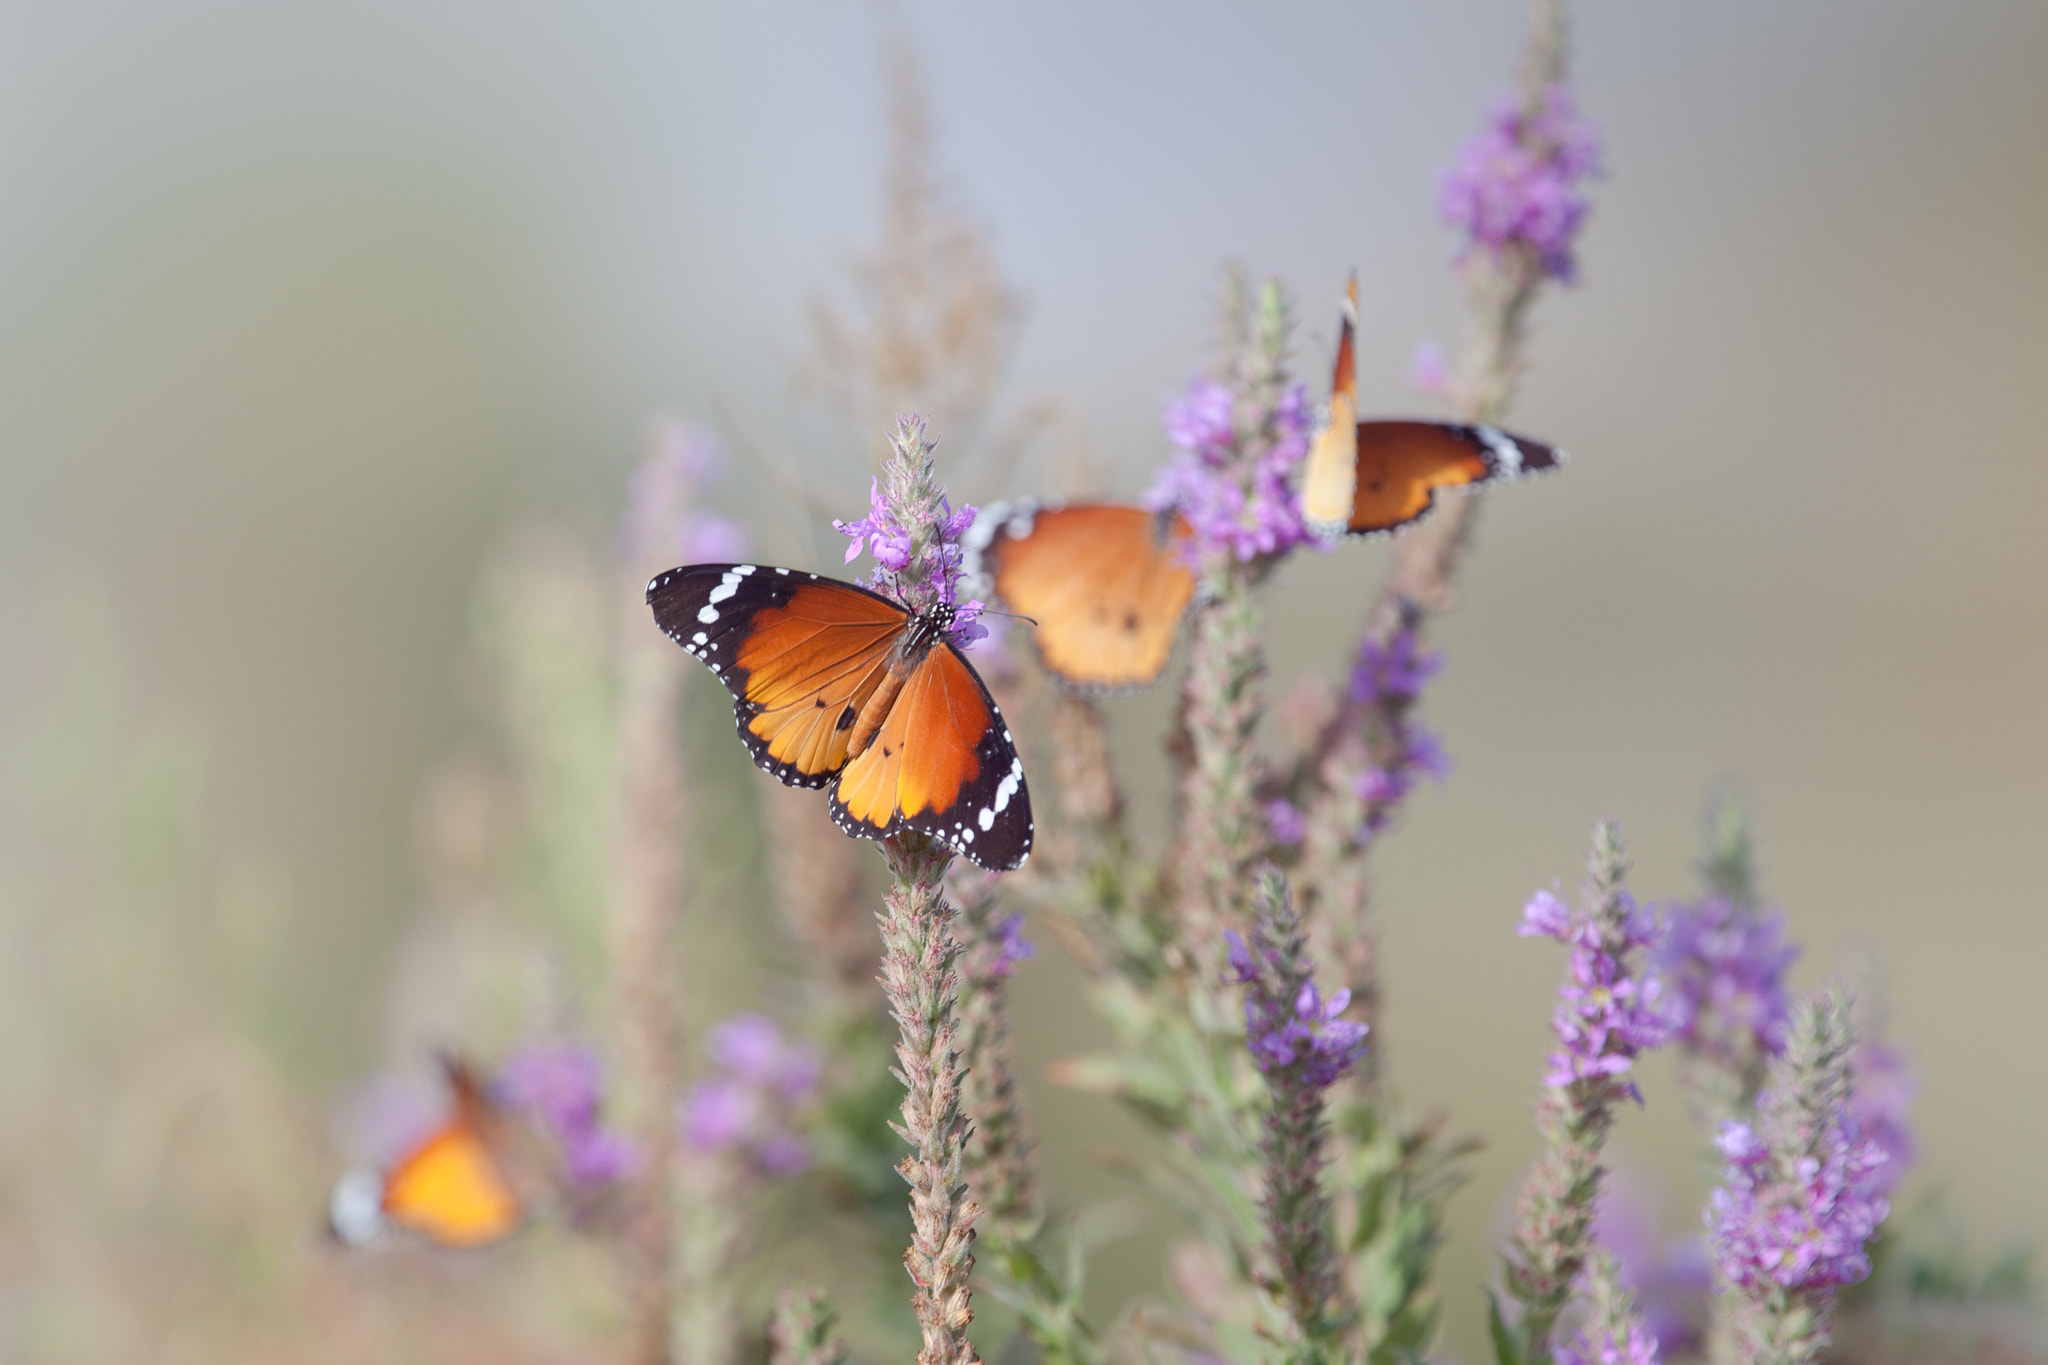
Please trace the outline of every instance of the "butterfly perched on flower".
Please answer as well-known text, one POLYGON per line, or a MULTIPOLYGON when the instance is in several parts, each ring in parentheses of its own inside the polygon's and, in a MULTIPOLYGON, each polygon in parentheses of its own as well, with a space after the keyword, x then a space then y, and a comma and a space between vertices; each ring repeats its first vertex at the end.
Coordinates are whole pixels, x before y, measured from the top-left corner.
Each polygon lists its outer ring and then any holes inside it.
POLYGON ((1017 501, 988 507, 967 534, 968 573, 1011 610, 1035 622, 1034 643, 1044 669, 1072 691, 1113 692, 1140 688, 1155 680, 1169 661, 1182 618, 1194 597, 1197 582, 1183 549, 1189 533, 1182 519, 1133 506, 1093 503, 1060 506, 1017 501))
POLYGON ((1489 425, 1415 420, 1357 420, 1354 345, 1358 292, 1354 277, 1346 294, 1328 414, 1310 447, 1301 481, 1302 511, 1309 526, 1321 535, 1364 535, 1394 530, 1422 518, 1433 506, 1438 489, 1462 488, 1555 468, 1564 462, 1563 451, 1489 425))
POLYGON ((1008 871, 1023 864, 1032 846, 1033 822, 1021 761, 997 706, 951 636, 957 613, 949 600, 919 614, 865 587, 800 571, 747 564, 698 564, 671 569, 650 581, 646 595, 656 621, 671 638, 707 665, 733 695, 738 732, 759 766, 790 786, 833 789, 830 812, 843 830, 856 837, 881 839, 909 829, 935 838, 987 870, 1008 871))
POLYGON ((367 1246, 396 1231, 448 1248, 480 1247, 506 1238, 524 1223, 526 1204, 513 1171, 524 1168, 521 1139, 513 1119, 492 1099, 465 1064, 450 1057, 443 1062, 451 1098, 450 1114, 385 1168, 360 1167, 344 1175, 331 1194, 327 1226, 339 1241, 353 1247, 367 1246))

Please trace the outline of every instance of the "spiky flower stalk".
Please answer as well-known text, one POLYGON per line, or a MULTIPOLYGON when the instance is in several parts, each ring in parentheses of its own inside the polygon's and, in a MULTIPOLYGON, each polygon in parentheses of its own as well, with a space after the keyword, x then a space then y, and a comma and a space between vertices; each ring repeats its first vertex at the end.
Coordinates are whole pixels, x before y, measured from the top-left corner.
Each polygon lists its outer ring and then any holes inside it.
POLYGON ((1267 864, 1256 875, 1257 916, 1248 941, 1229 931, 1231 979, 1247 987, 1245 1010, 1248 1047, 1270 1090, 1260 1144, 1265 1190, 1262 1201, 1271 1263, 1270 1288, 1296 1329, 1287 1356, 1299 1365, 1343 1359, 1343 1337, 1356 1312, 1345 1300, 1338 1272, 1332 1203, 1323 1186, 1326 1093, 1365 1051, 1366 1027, 1340 1018, 1350 1001, 1344 990, 1324 1001, 1316 987, 1308 944, 1280 872, 1267 864))
POLYGON ((1661 1044, 1670 1026, 1660 1007, 1658 983, 1640 972, 1641 951, 1656 940, 1655 919, 1636 905, 1623 885, 1628 865, 1617 827, 1603 820, 1593 830, 1584 903, 1574 912, 1548 892, 1538 892, 1525 909, 1521 934, 1552 937, 1571 945, 1570 969, 1553 1022, 1559 1045, 1551 1055, 1536 1120, 1544 1146, 1517 1196, 1515 1222, 1502 1258, 1506 1291, 1520 1306, 1513 1317, 1495 1303, 1495 1336, 1514 1345, 1502 1354, 1524 1365, 1542 1365, 1553 1358, 1553 1332, 1593 1249, 1590 1227, 1604 1177, 1601 1153, 1621 1101, 1641 1098, 1629 1075, 1638 1052, 1661 1044))
POLYGON ((652 452, 635 473, 622 538, 625 579, 634 609, 622 613, 613 844, 613 911, 609 948, 611 988, 619 1013, 620 1093, 641 1155, 637 1196, 621 1237, 634 1342, 631 1358, 642 1365, 663 1365, 673 1357, 671 1292, 676 1240, 672 1154, 678 1068, 677 927, 683 908, 683 851, 687 800, 677 721, 687 668, 686 658, 646 627, 640 605, 648 575, 682 558, 742 551, 744 537, 735 526, 692 506, 702 485, 715 474, 721 457, 708 435, 671 424, 657 432, 652 452))
POLYGON ((1199 980, 1214 979, 1218 934, 1247 921, 1246 874, 1266 849, 1266 823, 1255 796, 1259 765, 1255 737, 1262 706, 1264 616, 1253 589, 1279 559, 1309 538, 1289 481, 1308 449, 1309 419, 1304 392, 1288 380, 1285 366, 1291 320, 1278 280, 1268 280, 1250 307, 1235 276, 1226 303, 1218 378, 1196 382, 1167 415, 1168 435, 1184 453, 1163 470, 1146 503, 1178 514, 1189 524, 1206 600, 1190 630, 1189 663, 1180 716, 1184 736, 1181 908, 1199 980))
POLYGON ((768 1340, 770 1365, 847 1365, 849 1353, 837 1330, 838 1314, 828 1297, 815 1290, 788 1289, 779 1296, 769 1327, 768 1340))
POLYGON ((1558 1365, 1657 1365, 1659 1340, 1647 1331, 1631 1294, 1622 1282, 1620 1266, 1614 1254, 1603 1248, 1596 1248, 1590 1256, 1581 1283, 1587 1303, 1588 1318, 1571 1339, 1557 1347, 1558 1365))
MULTIPOLYGON (((897 1167, 909 1185, 913 1235, 904 1263, 917 1288, 912 1300, 924 1339, 918 1365, 965 1365, 979 1359, 965 1332, 973 1316, 969 1290, 975 1224, 984 1210, 970 1194, 963 1167, 970 1124, 962 1105, 959 945, 952 933, 957 914, 941 884, 953 856, 944 845, 912 830, 880 842, 891 879, 881 915, 883 989, 899 1031, 896 1075, 905 1087, 901 1124, 892 1127, 914 1150, 897 1167)), ((920 417, 900 417, 873 496, 871 516, 856 523, 834 523, 853 540, 849 562, 866 546, 878 562, 874 584, 914 613, 954 606, 954 638, 977 630, 980 602, 955 603, 955 587, 961 560, 960 535, 973 522, 974 508, 953 510, 936 476, 931 440, 920 417)))
POLYGON ((923 835, 908 833, 881 842, 892 881, 880 919, 883 947, 881 980, 899 1031, 896 1074, 905 1087, 901 1124, 891 1126, 914 1150, 897 1167, 909 1186, 913 1233, 904 1264, 917 1288, 912 1300, 924 1338, 918 1365, 962 1365, 979 1359, 965 1332, 973 1317, 969 1288, 975 1225, 984 1210, 971 1196, 964 1172, 965 1150, 971 1126, 961 1103, 958 945, 952 934, 956 913, 943 894, 942 881, 952 853, 923 835))
POLYGON ((1708 1219, 1714 1243, 1717 1278, 1728 1290, 1716 1298, 1717 1327, 1732 1332, 1745 1360, 1756 1365, 1811 1365, 1829 1343, 1829 1323, 1838 1286, 1860 1282, 1871 1273, 1867 1247, 1890 1211, 1880 1175, 1888 1157, 1881 1144, 1862 1136, 1852 1093, 1852 1056, 1856 1045, 1846 997, 1837 989, 1805 999, 1794 1011, 1785 1055, 1773 1064, 1755 1128, 1737 1121, 1724 1125, 1718 1142, 1727 1163, 1726 1183, 1711 1198, 1708 1219))
POLYGON ((958 862, 952 872, 952 890, 964 923, 966 944, 962 959, 962 1056, 966 1069, 961 1102, 974 1128, 966 1157, 966 1173, 972 1193, 989 1214, 988 1232, 1002 1244, 1030 1237, 1040 1222, 1035 1136, 1016 1071, 1007 1010, 1008 982, 1018 964, 1036 951, 1022 933, 1020 914, 1003 914, 997 893, 1001 875, 958 862))

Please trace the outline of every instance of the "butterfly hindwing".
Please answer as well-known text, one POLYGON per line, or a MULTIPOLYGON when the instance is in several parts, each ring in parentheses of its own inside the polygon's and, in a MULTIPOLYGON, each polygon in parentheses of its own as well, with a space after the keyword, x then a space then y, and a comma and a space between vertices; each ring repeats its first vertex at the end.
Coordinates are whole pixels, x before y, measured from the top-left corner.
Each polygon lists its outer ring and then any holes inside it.
POLYGON ((1166 667, 1197 582, 1176 544, 1188 535, 1185 522, 1131 506, 1088 504, 1043 507, 1018 504, 989 510, 979 528, 983 560, 991 591, 1007 608, 1035 622, 1034 644, 1045 669, 1071 690, 1103 692, 1135 689, 1153 682, 1166 667))
POLYGON ((393 1230, 448 1248, 473 1248, 499 1241, 520 1228, 527 1210, 510 1171, 516 1143, 508 1123, 465 1065, 450 1058, 445 1064, 453 1105, 448 1117, 384 1168, 358 1168, 341 1177, 330 1200, 329 1229, 344 1244, 361 1247, 378 1241, 393 1230))
POLYGON ((851 834, 878 839, 907 828, 936 837, 985 869, 1004 872, 1021 865, 1031 849, 1034 827, 1020 759, 1004 720, 977 674, 954 646, 944 641, 935 644, 911 671, 872 744, 846 766, 832 800, 833 818, 851 834))
POLYGON ((707 665, 734 695, 736 727, 757 764, 788 785, 815 788, 828 785, 844 765, 854 721, 887 672, 888 659, 909 618, 903 608, 864 588, 802 572, 749 565, 707 564, 670 570, 650 582, 647 597, 664 632, 707 665))
POLYGON ((1330 402, 1312 442, 1304 467, 1301 489, 1304 518, 1319 534, 1336 535, 1348 528, 1357 472, 1355 366, 1354 354, 1357 304, 1357 287, 1355 274, 1349 283, 1340 326, 1330 402))

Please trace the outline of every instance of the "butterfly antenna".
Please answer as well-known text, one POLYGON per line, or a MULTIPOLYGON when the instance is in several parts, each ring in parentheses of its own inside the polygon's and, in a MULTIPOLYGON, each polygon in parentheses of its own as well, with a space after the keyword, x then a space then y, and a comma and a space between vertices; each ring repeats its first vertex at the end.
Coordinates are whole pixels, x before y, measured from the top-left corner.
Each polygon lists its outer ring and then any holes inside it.
POLYGON ((1036 627, 1039 623, 1035 618, 994 608, 984 608, 982 615, 987 616, 1000 616, 1010 619, 1024 622, 1036 627))

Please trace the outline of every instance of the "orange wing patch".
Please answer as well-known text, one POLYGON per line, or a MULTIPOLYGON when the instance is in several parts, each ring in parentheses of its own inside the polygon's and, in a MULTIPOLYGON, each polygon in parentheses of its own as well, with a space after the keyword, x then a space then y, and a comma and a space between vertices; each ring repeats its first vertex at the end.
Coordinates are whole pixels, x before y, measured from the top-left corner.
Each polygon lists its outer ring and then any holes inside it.
POLYGON ((821 785, 845 766, 855 721, 887 674, 890 659, 907 614, 881 601, 819 584, 799 586, 786 606, 764 608, 752 618, 752 626, 734 658, 746 676, 739 699, 754 713, 743 725, 757 756, 797 775, 799 785, 821 785))
POLYGON ((387 1174, 381 1208, 391 1223, 448 1247, 476 1247, 500 1240, 516 1230, 522 1219, 522 1206, 481 1134, 459 1120, 437 1132, 387 1174))
POLYGON ((1321 535, 1333 536, 1347 529, 1358 471, 1357 449, 1353 434, 1357 423, 1354 346, 1357 310, 1357 286, 1355 273, 1348 284, 1334 366, 1331 399, 1306 458, 1301 489, 1304 519, 1321 535))
POLYGON ((1188 536, 1186 523, 1177 516, 1166 526, 1158 515, 1130 505, 1085 504, 1015 512, 993 529, 987 550, 995 595, 1012 610, 1037 622, 1033 641, 1046 670, 1073 689, 1122 690, 1148 685, 1165 669, 1197 582, 1173 543, 1188 536))
POLYGON ((1389 529, 1417 519, 1432 506, 1436 489, 1463 487, 1486 480, 1492 472, 1479 450, 1440 425, 1416 421, 1376 421, 1357 425, 1356 488, 1348 529, 1355 533, 1389 529))

